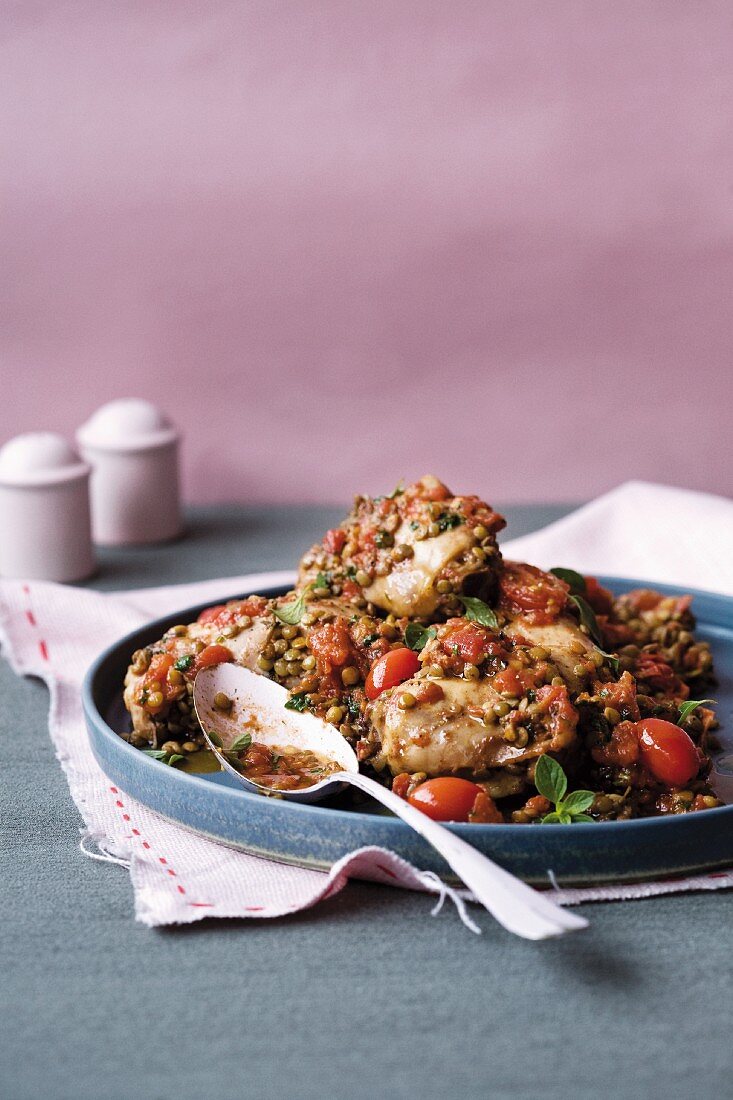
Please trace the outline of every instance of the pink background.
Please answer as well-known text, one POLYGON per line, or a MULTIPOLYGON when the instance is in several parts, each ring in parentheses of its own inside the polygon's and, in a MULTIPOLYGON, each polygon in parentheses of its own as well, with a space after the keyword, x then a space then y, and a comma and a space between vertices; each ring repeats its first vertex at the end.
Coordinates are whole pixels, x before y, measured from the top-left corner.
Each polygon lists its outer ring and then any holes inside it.
POLYGON ((630 476, 733 492, 732 384, 733 12, 727 0, 480 2, 180 2, 24 2, 2 6, 2 297, 0 440, 38 426, 71 432, 98 404, 115 396, 140 395, 158 400, 186 432, 185 490, 191 500, 344 500, 357 488, 381 489, 431 468, 457 488, 479 490, 495 501, 586 498, 630 476))

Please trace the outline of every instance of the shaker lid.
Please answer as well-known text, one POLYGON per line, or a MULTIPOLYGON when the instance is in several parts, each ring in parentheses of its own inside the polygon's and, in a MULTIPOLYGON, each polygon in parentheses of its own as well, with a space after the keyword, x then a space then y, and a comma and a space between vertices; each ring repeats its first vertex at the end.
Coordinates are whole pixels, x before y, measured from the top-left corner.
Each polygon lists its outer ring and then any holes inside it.
POLYGON ((135 398, 124 398, 111 401, 100 407, 76 432, 77 442, 82 449, 109 451, 134 452, 172 444, 178 440, 178 433, 160 409, 147 400, 135 398))
POLYGON ((90 467, 78 455, 63 436, 52 432, 30 432, 21 434, 7 442, 0 450, 0 485, 19 487, 37 487, 65 482, 85 477, 90 473, 90 467))

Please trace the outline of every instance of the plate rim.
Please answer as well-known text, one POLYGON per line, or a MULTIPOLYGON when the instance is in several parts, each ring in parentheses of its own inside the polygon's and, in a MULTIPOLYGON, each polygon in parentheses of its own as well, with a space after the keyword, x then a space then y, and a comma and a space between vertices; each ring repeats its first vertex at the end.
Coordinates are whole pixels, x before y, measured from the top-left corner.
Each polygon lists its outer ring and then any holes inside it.
MULTIPOLYGON (((106 664, 117 656, 122 648, 143 633, 163 631, 174 621, 192 621, 200 611, 212 605, 208 600, 172 612, 143 624, 116 639, 99 654, 86 671, 81 688, 82 705, 86 722, 94 725, 96 731, 106 739, 112 739, 116 750, 138 761, 144 760, 151 767, 165 767, 128 743, 107 723, 95 699, 98 679, 106 664)), ((733 634, 733 596, 706 590, 641 579, 599 574, 599 581, 612 589, 652 588, 667 595, 691 595, 694 599, 729 609, 730 629, 733 634)), ((658 829, 662 823, 670 830, 673 824, 679 829, 691 826, 696 815, 682 814, 606 822, 573 823, 572 835, 579 838, 591 835, 607 837, 622 828, 627 834, 634 830, 642 835, 650 828, 658 829)), ((465 839, 482 835, 499 837, 527 836, 527 825, 515 823, 489 824, 450 822, 446 826, 465 839)), ((338 818, 349 824, 368 823, 375 816, 358 810, 347 810, 310 803, 296 803, 282 799, 281 804, 317 817, 325 814, 335 824, 338 818)), ((167 782, 193 785, 202 793, 212 793, 212 782, 197 774, 181 772, 174 768, 166 768, 167 782)), ((216 785, 217 798, 262 802, 262 796, 234 787, 216 785)), ((714 818, 723 821, 733 814, 733 803, 705 810, 706 819, 714 818)), ((286 585, 265 586, 257 593, 269 597, 286 593, 290 588, 286 585)), ((543 835, 566 833, 567 827, 561 823, 542 826, 543 835)), ((395 817, 393 824, 408 835, 411 831, 407 824, 395 817)), ((715 622, 715 617, 705 625, 726 627, 726 622, 715 622)), ((219 601, 242 598, 238 592, 219 601)))

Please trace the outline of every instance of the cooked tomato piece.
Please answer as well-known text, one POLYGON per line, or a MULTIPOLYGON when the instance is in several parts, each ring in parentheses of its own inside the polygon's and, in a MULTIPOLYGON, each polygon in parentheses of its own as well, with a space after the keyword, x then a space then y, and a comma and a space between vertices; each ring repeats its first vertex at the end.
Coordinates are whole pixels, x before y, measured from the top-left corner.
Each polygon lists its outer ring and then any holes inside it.
POLYGON ((476 796, 474 803, 469 814, 468 819, 471 823, 504 823, 504 818, 494 801, 485 790, 479 787, 479 792, 476 796))
POLYGON ((496 674, 493 678, 492 683, 496 691, 503 693, 507 692, 515 696, 519 696, 523 694, 523 685, 516 671, 511 668, 507 668, 496 674))
POLYGON ((255 617, 263 615, 266 611, 268 601, 262 596, 251 596, 244 600, 232 602, 226 605, 217 605, 204 610, 198 617, 198 622, 202 624, 213 623, 220 627, 231 625, 239 621, 244 616, 255 617))
POLYGON ((156 683, 162 685, 166 682, 167 673, 174 663, 175 657, 170 653, 160 653, 153 656, 144 679, 144 686, 149 688, 151 684, 156 683))
POLYGON ((194 663, 194 671, 197 673, 204 668, 210 667, 233 660, 233 656, 231 652, 227 647, 217 644, 206 646, 196 657, 194 663))
POLYGON ((638 720, 640 716, 637 699, 637 687, 634 679, 629 672, 624 672, 617 683, 605 683, 600 691, 604 706, 609 706, 617 710, 624 719, 638 720))
POLYGON ((197 621, 202 624, 206 624, 215 621, 221 613, 226 610, 226 605, 215 605, 206 609, 199 614, 197 621))
POLYGON ((687 698, 689 694, 689 688, 676 674, 670 664, 660 653, 642 651, 634 663, 634 674, 636 678, 642 680, 652 689, 677 698, 687 698))
POLYGON ((181 684, 172 684, 168 679, 168 674, 175 661, 175 656, 171 653, 155 654, 152 659, 143 681, 145 704, 146 709, 153 714, 157 714, 165 708, 171 702, 182 694, 186 687, 181 684), (159 693, 163 697, 157 706, 151 704, 147 696, 154 697, 155 693, 159 693))
POLYGON ((414 676, 421 667, 416 653, 407 648, 399 648, 390 651, 378 659, 372 666, 367 676, 365 684, 366 695, 370 700, 374 700, 384 691, 414 676))
POLYGON ((335 668, 342 668, 356 659, 356 651, 349 630, 349 623, 343 618, 338 618, 313 629, 308 638, 309 646, 317 661, 319 672, 323 674, 328 674, 335 668))
POLYGON ((613 611, 613 597, 610 591, 603 587, 594 576, 585 576, 586 590, 586 599, 596 614, 605 615, 610 615, 613 611))
POLYGON ((462 620, 455 620, 447 625, 447 629, 441 638, 441 647, 448 655, 460 657, 465 663, 478 664, 494 649, 501 649, 496 636, 475 622, 462 620))
POLYGON ((628 767, 638 762, 640 757, 640 749, 638 732, 635 724, 628 721, 622 721, 613 728, 610 740, 595 745, 591 750, 591 754, 596 763, 618 767, 628 767))
POLYGON ((467 822, 479 794, 485 793, 481 787, 467 780, 456 777, 440 777, 425 781, 417 786, 408 797, 408 802, 434 820, 443 821, 467 822))
POLYGON ((416 688, 413 693, 418 703, 431 703, 441 701, 445 696, 443 688, 437 683, 430 681, 424 681, 416 688))
POLYGON ((650 718, 639 721, 636 726, 642 761, 648 770, 658 781, 668 786, 682 786, 696 776, 699 770, 700 760, 696 746, 689 736, 681 727, 662 719, 650 718))
POLYGON ((569 586, 562 580, 533 566, 522 563, 506 562, 499 579, 500 608, 510 614, 526 616, 528 620, 536 624, 545 624, 554 621, 566 606, 569 586))
POLYGON ((346 541, 346 532, 339 528, 327 530, 323 540, 323 546, 327 553, 337 555, 341 553, 346 541))
POLYGON ((401 798, 406 798, 409 789, 412 783, 411 775, 408 773, 400 773, 394 779, 392 785, 392 791, 401 798))

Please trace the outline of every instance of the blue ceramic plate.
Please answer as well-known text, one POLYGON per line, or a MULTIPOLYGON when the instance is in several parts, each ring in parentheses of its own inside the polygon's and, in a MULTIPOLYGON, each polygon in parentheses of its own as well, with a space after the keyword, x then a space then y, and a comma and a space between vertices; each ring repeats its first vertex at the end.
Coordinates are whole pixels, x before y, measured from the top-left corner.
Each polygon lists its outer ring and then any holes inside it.
MULTIPOLYGON (((171 624, 193 621, 206 604, 176 612, 128 635, 104 652, 88 671, 83 688, 83 703, 93 753, 103 770, 119 788, 168 819, 224 844, 276 860, 324 870, 353 849, 368 845, 386 846, 417 866, 447 876, 447 867, 432 848, 399 819, 380 811, 370 802, 355 810, 347 794, 314 806, 272 799, 246 792, 224 772, 193 774, 161 764, 126 743, 117 733, 130 729, 120 690, 132 652, 160 638, 171 624)), ((526 881, 547 885, 549 869, 565 885, 656 878, 733 866, 733 804, 716 809, 666 818, 575 825, 450 825, 457 833, 526 881)), ((724 748, 717 766, 720 796, 733 803, 733 598, 695 591, 693 605, 700 637, 710 642, 720 683, 715 693, 724 748)), ((667 586, 617 578, 600 578, 616 594, 637 587, 652 587, 669 595, 680 591, 667 586)), ((272 598, 286 589, 267 589, 261 594, 272 598)))

